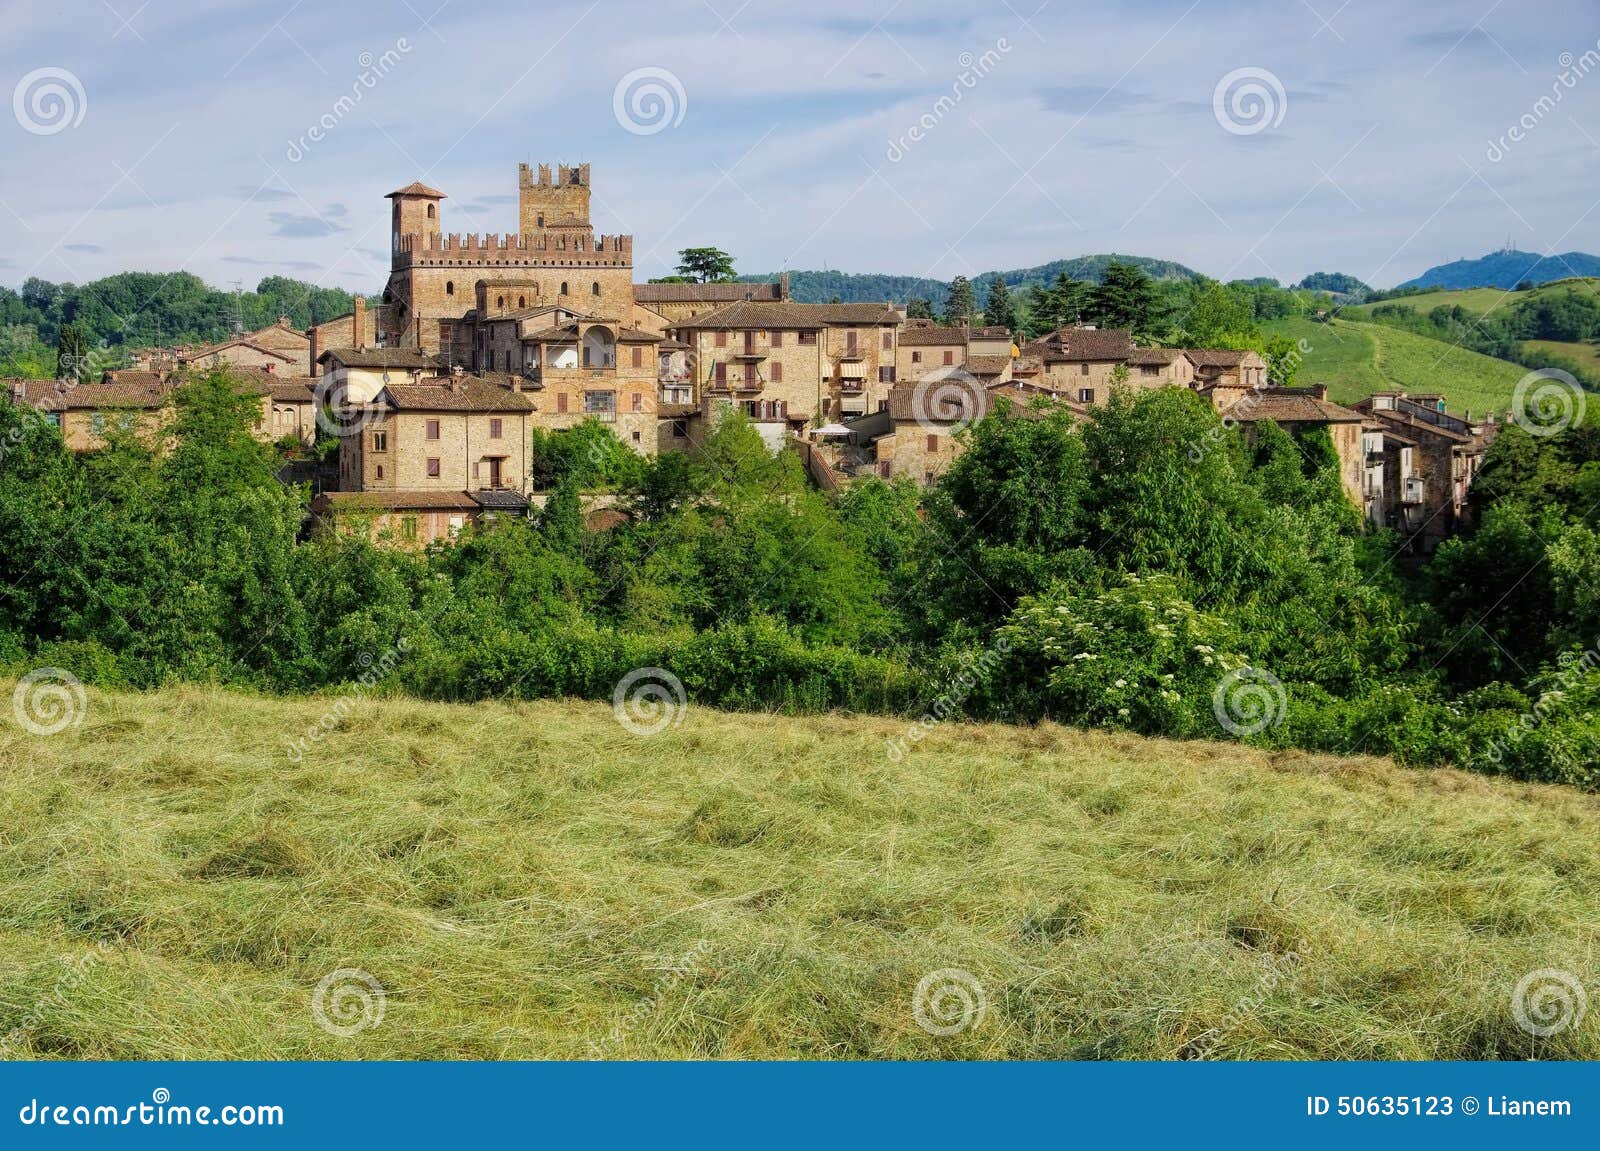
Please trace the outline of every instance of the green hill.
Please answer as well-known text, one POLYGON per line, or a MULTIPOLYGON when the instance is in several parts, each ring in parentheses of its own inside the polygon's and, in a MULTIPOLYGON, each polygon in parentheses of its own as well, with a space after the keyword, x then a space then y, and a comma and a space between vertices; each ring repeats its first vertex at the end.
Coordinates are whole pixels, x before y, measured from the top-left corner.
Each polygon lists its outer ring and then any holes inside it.
POLYGON ((1592 296, 1600 292, 1600 278, 1565 278, 1522 291, 1493 288, 1445 289, 1393 296, 1383 301, 1346 306, 1340 313, 1347 317, 1367 314, 1384 303, 1403 304, 1421 312, 1427 312, 1437 307, 1458 306, 1469 312, 1480 316, 1510 309, 1524 302, 1576 293, 1592 296))
POLYGON ((1296 318, 1264 323, 1267 333, 1305 341, 1309 350, 1294 380, 1298 384, 1326 383, 1333 401, 1348 404, 1376 391, 1398 388, 1408 391, 1443 394, 1451 411, 1478 415, 1508 411, 1515 384, 1527 374, 1527 368, 1386 325, 1337 319, 1324 323, 1296 318))
POLYGON ((1464 259, 1435 267, 1398 286, 1452 288, 1495 287, 1509 289, 1524 281, 1540 284, 1568 277, 1600 275, 1600 257, 1578 252, 1547 256, 1513 250, 1501 250, 1476 259, 1464 259))
POLYGON ((1359 1059, 1600 1058, 1600 1020, 1541 1041, 1517 1027, 1512 992, 1530 971, 1562 968, 1594 986, 1594 924, 1600 921, 1600 802, 1573 790, 1229 744, 1161 742, 1060 728, 939 725, 898 764, 884 754, 903 720, 720 714, 695 707, 657 736, 630 735, 603 704, 577 703, 447 705, 359 697, 276 700, 184 687, 143 695, 90 692, 80 725, 47 737, 0 725, 0 1025, 10 1057, 116 1059, 275 1058, 1174 1058, 1198 1041, 1212 1058, 1359 1059), (917 1024, 917 986, 928 978, 968 994, 967 1027, 940 1037, 917 1024), (310 728, 326 735, 292 760, 285 743, 310 728))

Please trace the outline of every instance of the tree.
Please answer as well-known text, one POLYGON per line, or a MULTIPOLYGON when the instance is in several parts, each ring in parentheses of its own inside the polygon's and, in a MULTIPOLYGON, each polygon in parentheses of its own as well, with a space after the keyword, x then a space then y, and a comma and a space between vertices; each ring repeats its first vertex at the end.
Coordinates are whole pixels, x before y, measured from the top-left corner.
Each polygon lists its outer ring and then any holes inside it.
POLYGON ((944 315, 944 323, 951 326, 969 325, 976 310, 975 293, 969 280, 964 276, 957 275, 951 282, 944 315))
POLYGON ((715 247, 695 247, 680 250, 677 272, 699 282, 726 282, 734 280, 736 274, 733 259, 727 252, 715 247))
POLYGON ((996 274, 990 282, 984 309, 985 323, 991 326, 1001 326, 1012 332, 1017 326, 1017 318, 1016 307, 1010 296, 1006 283, 1000 275, 996 274))
POLYGON ((1136 335, 1151 335, 1163 317, 1164 309, 1157 290, 1149 275, 1137 266, 1117 261, 1107 266, 1104 279, 1091 291, 1088 310, 1092 318, 1103 327, 1127 329, 1136 335))
POLYGON ((80 379, 87 369, 88 342, 80 327, 75 323, 68 323, 61 326, 58 340, 57 351, 56 379, 80 379))
POLYGON ((1261 335, 1255 323, 1253 304, 1229 288, 1213 281, 1190 285, 1188 307, 1182 322, 1184 345, 1199 348, 1220 348, 1241 350, 1258 346, 1261 335))
POLYGON ((910 296, 906 305, 906 312, 908 319, 934 319, 934 314, 930 300, 921 296, 910 296))
POLYGON ((1076 323, 1080 320, 1089 295, 1089 285, 1063 271, 1058 274, 1046 293, 1047 306, 1050 313, 1050 330, 1076 323))

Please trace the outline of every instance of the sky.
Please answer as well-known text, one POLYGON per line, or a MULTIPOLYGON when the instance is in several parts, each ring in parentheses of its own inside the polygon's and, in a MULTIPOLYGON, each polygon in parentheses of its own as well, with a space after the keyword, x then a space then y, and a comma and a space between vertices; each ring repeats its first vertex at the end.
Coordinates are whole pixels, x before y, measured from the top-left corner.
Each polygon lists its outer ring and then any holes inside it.
POLYGON ((671 273, 680 247, 714 245, 733 253, 742 272, 827 268, 948 278, 1109 251, 1173 259, 1219 279, 1268 276, 1289 284, 1314 271, 1340 271, 1388 287, 1437 264, 1511 245, 1532 252, 1600 251, 1600 5, 1588 2, 1331 0, 1102 2, 853 0, 574 0, 558 5, 456 0, 198 2, 194 0, 0 2, 0 79, 12 92, 12 116, 0 116, 0 283, 16 286, 29 276, 79 283, 116 272, 186 270, 224 288, 276 274, 373 293, 385 282, 389 248, 386 193, 417 179, 443 190, 446 232, 514 231, 517 164, 591 163, 596 229, 634 234, 637 279, 671 273))

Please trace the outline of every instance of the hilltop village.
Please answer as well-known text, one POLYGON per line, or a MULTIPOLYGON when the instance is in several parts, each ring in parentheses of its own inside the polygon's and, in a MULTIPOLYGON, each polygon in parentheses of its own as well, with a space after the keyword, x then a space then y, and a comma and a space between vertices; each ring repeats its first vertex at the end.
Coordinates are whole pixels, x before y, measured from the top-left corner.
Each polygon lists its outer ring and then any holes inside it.
POLYGON ((1395 528, 1426 552, 1456 529, 1466 512, 1466 493, 1497 427, 1448 414, 1442 396, 1379 392, 1348 408, 1329 401, 1323 386, 1278 387, 1257 352, 1140 346, 1129 331, 1069 326, 1021 343, 1004 327, 942 326, 883 303, 795 303, 785 275, 773 282, 635 283, 632 236, 597 234, 590 219, 590 166, 519 166, 517 229, 503 234, 463 235, 443 231, 446 193, 417 182, 390 192, 391 268, 382 299, 301 331, 287 321, 204 347, 145 355, 94 382, 7 380, 12 399, 43 411, 75 451, 101 447, 110 420, 143 430, 158 426, 184 373, 223 364, 260 400, 259 438, 311 444, 321 431, 339 435, 336 477, 312 502, 313 515, 414 545, 448 537, 482 515, 526 512, 533 501, 531 435, 598 420, 631 450, 644 454, 690 449, 729 412, 742 412, 773 450, 798 449, 816 483, 831 490, 863 474, 933 484, 963 449, 958 432, 1006 399, 1014 415, 1043 400, 1089 420, 1115 389, 1190 388, 1247 434, 1268 420, 1293 433, 1325 428, 1338 454, 1342 487, 1371 523, 1395 528))

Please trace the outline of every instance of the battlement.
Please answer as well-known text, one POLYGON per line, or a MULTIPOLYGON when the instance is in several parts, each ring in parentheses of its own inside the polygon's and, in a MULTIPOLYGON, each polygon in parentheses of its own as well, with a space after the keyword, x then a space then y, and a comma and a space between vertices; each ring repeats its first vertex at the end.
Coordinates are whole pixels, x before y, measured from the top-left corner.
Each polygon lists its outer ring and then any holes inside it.
POLYGON ((551 166, 547 164, 538 164, 537 169, 537 182, 535 182, 533 169, 526 162, 519 165, 519 188, 549 188, 559 186, 573 186, 588 187, 590 183, 590 165, 586 163, 577 166, 559 165, 556 178, 553 182, 551 166))
POLYGON ((577 233, 556 231, 548 233, 433 234, 425 236, 403 235, 395 258, 397 267, 440 265, 504 264, 560 266, 631 266, 633 236, 577 233))

